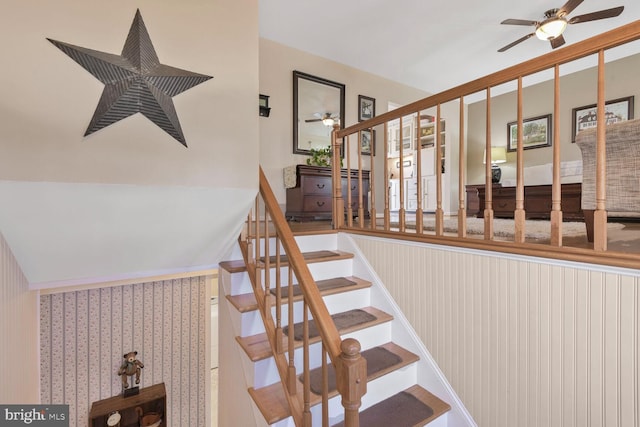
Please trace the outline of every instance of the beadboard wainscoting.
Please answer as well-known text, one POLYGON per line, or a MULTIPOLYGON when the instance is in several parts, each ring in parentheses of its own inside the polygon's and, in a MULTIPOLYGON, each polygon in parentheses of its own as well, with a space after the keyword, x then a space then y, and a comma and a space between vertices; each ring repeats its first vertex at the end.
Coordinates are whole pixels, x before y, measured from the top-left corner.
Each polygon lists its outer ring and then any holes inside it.
POLYGON ((556 263, 521 257, 508 257, 470 250, 448 250, 435 246, 352 235, 352 237, 429 350, 479 426, 506 427, 573 426, 634 427, 640 424, 640 270, 608 269, 568 263, 556 263))
POLYGON ((70 405, 70 425, 86 425, 92 402, 120 394, 122 385, 117 372, 123 360, 123 355, 130 351, 138 351, 138 359, 144 363, 140 386, 144 387, 164 382, 167 390, 167 424, 174 426, 205 426, 209 418, 207 411, 210 392, 208 388, 210 371, 208 363, 209 342, 210 276, 195 277, 43 295, 40 300, 41 397, 43 403, 64 403, 70 405))
POLYGON ((37 340, 38 330, 37 313, 38 303, 37 292, 29 290, 29 284, 2 234, 0 232, 0 335, 2 344, 0 348, 0 381, 3 385, 0 389, 0 403, 11 404, 39 403, 38 389, 38 376, 37 369, 24 369, 38 366, 38 347, 37 340))

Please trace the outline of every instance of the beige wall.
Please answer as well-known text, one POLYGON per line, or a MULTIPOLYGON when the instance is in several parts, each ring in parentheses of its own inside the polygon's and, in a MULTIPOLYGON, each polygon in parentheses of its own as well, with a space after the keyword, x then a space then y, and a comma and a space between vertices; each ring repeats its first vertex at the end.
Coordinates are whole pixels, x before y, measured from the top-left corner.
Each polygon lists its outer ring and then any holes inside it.
MULTIPOLYGON (((571 117, 573 108, 594 104, 597 99, 596 89, 597 71, 593 68, 560 77, 560 141, 553 141, 561 144, 561 161, 580 160, 581 156, 579 148, 571 142, 571 117)), ((478 184, 484 182, 484 167, 482 163, 485 144, 486 126, 486 102, 480 101, 468 105, 468 152, 467 156, 468 174, 467 184, 478 184)), ((640 66, 640 55, 629 57, 608 63, 605 68, 606 100, 636 95, 636 103, 640 90, 637 84, 637 71, 640 66)), ((515 91, 491 98, 491 145, 507 147, 507 123, 517 120, 517 97, 515 91)), ((523 119, 553 113, 553 81, 547 81, 523 88, 523 119)), ((528 166, 544 164, 552 161, 552 147, 524 150, 524 165, 528 166)), ((507 153, 507 163, 500 165, 502 172, 502 179, 515 179, 516 152, 507 153)), ((590 56, 586 61, 590 65, 596 65, 596 59, 590 56)), ((554 78, 551 71, 540 74, 549 79, 554 78)), ((522 84, 526 85, 528 77, 524 77, 522 84)))
MULTIPOLYGON (((346 125, 357 123, 357 107, 358 95, 365 95, 376 99, 376 114, 386 112, 388 103, 406 104, 427 96, 425 92, 304 52, 264 39, 260 39, 260 93, 270 96, 271 113, 269 118, 260 118, 260 162, 280 204, 285 204, 286 198, 282 175, 282 168, 292 165, 306 162, 307 156, 293 154, 293 86, 292 71, 296 70, 344 84, 346 85, 345 92, 346 125)), ((378 132, 377 154, 374 158, 377 168, 382 168, 383 160, 385 156, 382 150, 382 133, 378 132)), ((369 159, 365 157, 365 169, 369 169, 369 159)), ((356 146, 352 149, 354 158, 356 146)), ((385 187, 378 184, 378 188, 385 187)))
POLYGON ((214 267, 234 240, 257 191, 258 141, 258 0, 183 1, 161 2, 151 0, 96 2, 27 0, 6 5, 0 18, 0 37, 11 41, 0 45, 0 55, 3 59, 3 94, 0 98, 0 199, 0 228, 29 282, 43 287, 63 285, 67 282, 100 282, 132 277, 143 277, 214 267), (141 114, 134 115, 87 136, 83 136, 102 93, 103 84, 45 39, 49 38, 100 51, 120 54, 138 7, 161 63, 215 77, 172 98, 188 145, 187 149, 141 114))
POLYGON ((590 268, 572 263, 541 263, 537 260, 520 257, 507 258, 480 251, 462 251, 391 240, 352 236, 446 376, 479 426, 503 427, 582 426, 603 427, 613 426, 628 427, 640 425, 638 410, 640 406, 640 290, 640 273, 636 270, 590 268))
POLYGON ((257 156, 257 13, 249 13, 257 2, 211 2, 192 0, 176 2, 136 1, 119 0, 102 3, 68 0, 56 1, 29 0, 12 3, 3 13, 0 37, 13 42, 4 43, 0 49, 5 64, 12 64, 3 68, 4 88, 0 103, 1 140, 0 179, 10 180, 241 187, 255 187, 257 156), (47 40, 48 38, 119 55, 138 7, 161 63, 215 77, 172 98, 189 148, 184 147, 141 114, 134 115, 88 136, 83 136, 105 86, 47 40))
POLYGON ((39 403, 39 358, 38 349, 37 292, 28 290, 28 283, 1 232, 0 234, 0 376, 2 383, 0 390, 0 404, 11 404, 39 403))

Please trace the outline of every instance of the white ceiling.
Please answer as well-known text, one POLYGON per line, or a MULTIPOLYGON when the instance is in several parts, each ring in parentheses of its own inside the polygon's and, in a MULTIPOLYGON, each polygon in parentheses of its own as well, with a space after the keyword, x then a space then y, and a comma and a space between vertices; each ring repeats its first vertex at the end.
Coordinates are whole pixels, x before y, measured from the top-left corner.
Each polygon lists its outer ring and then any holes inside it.
MULTIPOLYGON (((436 93, 549 52, 550 44, 533 37, 503 53, 497 53, 498 49, 534 31, 533 27, 507 25, 499 25, 506 18, 542 21, 546 10, 563 6, 566 0, 532 0, 515 2, 511 0, 450 0, 442 2, 419 0, 380 0, 358 1, 332 0, 311 1, 299 0, 259 0, 260 36, 294 48, 318 55, 432 93, 436 93)), ((570 13, 569 18, 622 5, 626 8, 619 17, 571 25, 565 31, 566 46, 636 20, 640 19, 640 0, 586 0, 570 13)))

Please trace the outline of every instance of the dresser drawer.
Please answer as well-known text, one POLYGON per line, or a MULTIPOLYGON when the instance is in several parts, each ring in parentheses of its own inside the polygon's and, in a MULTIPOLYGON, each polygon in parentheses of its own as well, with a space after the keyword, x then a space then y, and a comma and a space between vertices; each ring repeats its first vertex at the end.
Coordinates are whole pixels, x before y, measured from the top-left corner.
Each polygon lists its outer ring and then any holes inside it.
POLYGON ((492 205, 494 212, 494 216, 500 216, 513 217, 515 209, 515 198, 505 197, 501 198, 494 198, 492 205))
POLYGON ((304 194, 318 194, 327 195, 331 196, 332 192, 332 188, 331 181, 330 177, 306 176, 308 177, 304 177, 302 186, 304 194))
POLYGON ((306 212, 332 212, 332 197, 328 196, 305 196, 303 203, 303 210, 306 212))

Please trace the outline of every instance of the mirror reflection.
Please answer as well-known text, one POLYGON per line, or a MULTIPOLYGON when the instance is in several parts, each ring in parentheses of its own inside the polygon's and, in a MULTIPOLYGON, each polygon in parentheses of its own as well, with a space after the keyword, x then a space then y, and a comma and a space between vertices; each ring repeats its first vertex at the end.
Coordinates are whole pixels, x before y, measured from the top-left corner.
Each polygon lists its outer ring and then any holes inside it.
POLYGON ((297 71, 293 71, 293 93, 294 97, 293 120, 293 152, 299 154, 310 154, 311 149, 325 148, 331 144, 331 134, 334 123, 340 124, 340 128, 344 127, 345 86, 346 85, 297 71))

